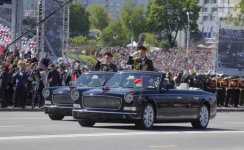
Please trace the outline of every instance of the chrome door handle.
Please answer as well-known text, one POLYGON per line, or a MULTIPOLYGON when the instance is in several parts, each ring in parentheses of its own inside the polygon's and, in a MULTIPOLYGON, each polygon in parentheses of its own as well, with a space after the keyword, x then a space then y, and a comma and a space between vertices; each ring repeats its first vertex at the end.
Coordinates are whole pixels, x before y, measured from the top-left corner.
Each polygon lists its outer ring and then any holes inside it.
POLYGON ((183 98, 181 97, 177 97, 178 100, 183 98))
POLYGON ((200 98, 198 97, 193 97, 194 100, 198 100, 200 98))

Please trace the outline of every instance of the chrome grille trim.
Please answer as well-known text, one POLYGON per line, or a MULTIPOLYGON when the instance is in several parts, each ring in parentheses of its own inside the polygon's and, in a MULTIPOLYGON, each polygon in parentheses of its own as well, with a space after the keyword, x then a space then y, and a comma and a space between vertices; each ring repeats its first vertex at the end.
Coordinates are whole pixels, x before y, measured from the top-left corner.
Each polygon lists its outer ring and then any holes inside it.
POLYGON ((70 96, 70 94, 53 94, 52 96, 52 100, 54 104, 73 104, 73 102, 70 96))
POLYGON ((122 98, 114 96, 109 96, 99 95, 95 95, 93 96, 83 96, 82 99, 82 104, 83 108, 90 109, 88 108, 93 109, 104 109, 113 110, 117 110, 121 109, 122 103, 122 98), (111 106, 109 106, 114 108, 109 108, 106 104, 110 104, 108 103, 112 101, 111 99, 113 99, 115 102, 115 98, 118 104, 119 102, 119 105, 115 104, 114 103, 115 107, 111 106), (86 99, 87 98, 93 98, 87 101, 93 101, 93 104, 96 104, 92 106, 91 105, 89 106, 88 107, 86 103, 85 105, 86 99), (94 106, 97 104, 96 102, 97 100, 102 102, 103 104, 103 105, 99 106, 100 107, 96 106, 94 106), (103 102, 101 98, 105 99, 105 102, 104 101, 103 102), (105 103, 105 106, 104 104, 105 103))

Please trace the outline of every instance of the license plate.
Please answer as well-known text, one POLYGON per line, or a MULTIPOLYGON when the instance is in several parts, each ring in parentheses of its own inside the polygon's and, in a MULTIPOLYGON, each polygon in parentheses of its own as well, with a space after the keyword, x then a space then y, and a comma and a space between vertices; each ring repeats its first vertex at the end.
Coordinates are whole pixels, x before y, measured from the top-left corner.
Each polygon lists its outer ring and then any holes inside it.
POLYGON ((80 105, 81 104, 73 104, 73 107, 76 108, 81 108, 80 105))
POLYGON ((51 104, 51 101, 45 101, 45 104, 51 104))

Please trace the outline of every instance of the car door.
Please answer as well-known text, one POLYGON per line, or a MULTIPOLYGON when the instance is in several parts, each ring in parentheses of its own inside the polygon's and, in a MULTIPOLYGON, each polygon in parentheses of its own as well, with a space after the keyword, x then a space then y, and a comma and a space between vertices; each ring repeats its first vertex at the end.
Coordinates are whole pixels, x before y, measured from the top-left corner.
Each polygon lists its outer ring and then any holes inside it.
POLYGON ((171 119, 175 119, 180 118, 178 117, 182 115, 182 106, 181 102, 183 98, 182 95, 178 94, 172 94, 175 93, 174 90, 170 89, 163 92, 163 91, 156 97, 157 109, 157 118, 161 120, 167 119, 165 120, 171 119))
POLYGON ((199 96, 198 96, 194 94, 190 91, 186 91, 188 90, 184 91, 185 92, 180 95, 182 95, 182 99, 180 102, 181 109, 180 107, 181 114, 179 119, 190 119, 196 117, 197 113, 198 103, 199 98, 200 100, 199 96))
POLYGON ((180 90, 174 89, 170 89, 166 91, 159 94, 159 96, 157 96, 158 118, 159 119, 168 119, 181 120, 195 118, 197 114, 197 111, 199 104, 200 97, 192 93, 188 90, 180 90))

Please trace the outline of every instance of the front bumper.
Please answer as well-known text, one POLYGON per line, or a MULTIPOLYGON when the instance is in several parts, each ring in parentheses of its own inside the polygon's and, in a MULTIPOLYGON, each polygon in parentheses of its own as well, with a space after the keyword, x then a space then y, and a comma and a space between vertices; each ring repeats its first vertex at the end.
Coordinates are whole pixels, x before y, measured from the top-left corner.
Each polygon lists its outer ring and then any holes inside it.
POLYGON ((66 106, 50 105, 45 105, 44 108, 44 112, 47 114, 60 114, 66 116, 72 116, 72 112, 73 106, 66 106))
POLYGON ((112 111, 104 111, 96 110, 78 109, 73 109, 72 114, 74 119, 80 120, 83 119, 91 119, 95 121, 108 122, 132 122, 141 118, 141 117, 140 113, 136 112, 130 112, 122 111, 124 112, 112 111))

